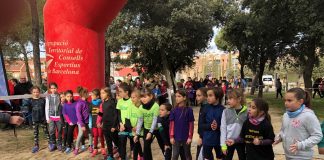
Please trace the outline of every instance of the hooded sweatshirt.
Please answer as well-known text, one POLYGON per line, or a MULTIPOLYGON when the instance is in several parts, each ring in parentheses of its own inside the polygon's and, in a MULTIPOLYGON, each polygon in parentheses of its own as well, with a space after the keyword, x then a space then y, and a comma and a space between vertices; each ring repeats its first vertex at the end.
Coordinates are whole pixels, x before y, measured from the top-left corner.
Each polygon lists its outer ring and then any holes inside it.
POLYGON ((66 123, 72 124, 73 125, 77 124, 77 119, 78 121, 76 114, 76 103, 66 102, 68 103, 64 103, 62 112, 63 112, 64 117, 66 121, 66 123))
POLYGON ((221 142, 222 150, 226 150, 227 149, 227 145, 225 143, 226 140, 229 139, 236 139, 239 137, 243 124, 247 118, 247 107, 243 105, 241 110, 237 115, 235 108, 227 108, 223 111, 221 121, 221 127, 220 125, 221 131, 221 142))
POLYGON ((301 113, 293 117, 295 118, 290 118, 286 112, 283 116, 282 127, 280 132, 278 136, 282 140, 285 153, 286 159, 291 159, 306 160, 312 159, 313 153, 312 147, 313 147, 320 142, 323 136, 321 130, 319 121, 316 116, 312 110, 308 108, 304 108, 301 113), (298 145, 298 149, 297 154, 295 154, 289 151, 290 145, 295 143, 299 144, 298 145))
POLYGON ((76 106, 77 123, 79 125, 82 127, 89 123, 89 110, 88 103, 84 100, 80 99, 75 103, 77 103, 76 106))
POLYGON ((46 120, 59 121, 60 119, 62 108, 61 110, 61 105, 60 98, 59 94, 51 94, 46 97, 45 109, 46 119, 46 120))

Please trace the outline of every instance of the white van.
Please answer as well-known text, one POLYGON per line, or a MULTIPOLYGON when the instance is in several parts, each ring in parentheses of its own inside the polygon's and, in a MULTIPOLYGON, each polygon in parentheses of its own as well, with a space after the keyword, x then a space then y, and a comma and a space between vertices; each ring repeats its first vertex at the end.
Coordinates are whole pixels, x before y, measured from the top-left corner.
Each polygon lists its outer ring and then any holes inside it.
POLYGON ((264 86, 269 86, 271 89, 274 84, 274 80, 272 75, 264 75, 263 74, 262 79, 264 86))

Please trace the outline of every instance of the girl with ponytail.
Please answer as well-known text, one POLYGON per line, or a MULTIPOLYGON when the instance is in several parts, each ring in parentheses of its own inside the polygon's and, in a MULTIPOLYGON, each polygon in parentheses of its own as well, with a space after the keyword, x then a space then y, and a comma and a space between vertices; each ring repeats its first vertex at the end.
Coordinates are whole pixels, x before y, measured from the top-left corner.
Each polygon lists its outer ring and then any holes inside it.
POLYGON ((253 99, 248 109, 248 118, 243 124, 239 139, 228 139, 226 143, 230 146, 236 143, 245 143, 246 149, 246 159, 249 160, 259 159, 266 160, 274 160, 274 154, 272 146, 275 137, 272 124, 271 125, 271 120, 270 116, 268 112, 269 110, 269 105, 265 100, 258 98, 253 99))
POLYGON ((276 139, 274 145, 282 141, 285 153, 286 159, 312 159, 313 155, 313 147, 320 142, 323 136, 318 118, 310 108, 310 94, 302 89, 300 88, 292 88, 287 91, 284 101, 285 103, 286 112, 283 116, 281 131, 276 139))

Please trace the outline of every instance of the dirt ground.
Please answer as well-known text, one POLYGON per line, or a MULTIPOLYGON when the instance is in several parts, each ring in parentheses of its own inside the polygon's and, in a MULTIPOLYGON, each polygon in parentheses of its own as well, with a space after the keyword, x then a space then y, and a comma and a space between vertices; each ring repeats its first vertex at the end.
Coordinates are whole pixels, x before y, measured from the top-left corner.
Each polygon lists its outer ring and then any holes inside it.
MULTIPOLYGON (((31 129, 18 129, 17 132, 18 137, 15 138, 12 130, 4 131, 0 131, 0 150, 1 160, 26 160, 24 159, 32 160, 60 160, 71 159, 84 160, 88 159, 97 160, 102 160, 104 156, 98 155, 92 158, 88 152, 84 152, 78 155, 79 156, 74 156, 72 153, 68 155, 57 151, 50 153, 47 148, 47 142, 41 137, 40 147, 41 148, 39 152, 35 154, 31 153, 31 150, 33 146, 33 133, 31 129)), ((281 123, 281 117, 280 112, 275 110, 269 110, 272 117, 272 122, 275 132, 278 133, 280 129, 281 123)), ((192 145, 192 154, 194 158, 196 154, 197 138, 198 136, 196 132, 197 126, 198 120, 197 122, 199 109, 198 107, 193 107, 194 112, 196 121, 195 122, 195 130, 194 139, 192 145)), ((162 154, 157 144, 156 139, 152 145, 152 149, 154 160, 163 160, 162 154)), ((275 158, 277 160, 285 160, 284 153, 282 148, 282 144, 277 144, 279 145, 274 146, 275 158)), ((315 154, 313 158, 317 160, 321 159, 324 160, 324 156, 318 155, 317 147, 314 147, 315 154)), ((41 136, 44 135, 41 132, 41 136)), ((236 156, 234 159, 238 159, 236 156)))

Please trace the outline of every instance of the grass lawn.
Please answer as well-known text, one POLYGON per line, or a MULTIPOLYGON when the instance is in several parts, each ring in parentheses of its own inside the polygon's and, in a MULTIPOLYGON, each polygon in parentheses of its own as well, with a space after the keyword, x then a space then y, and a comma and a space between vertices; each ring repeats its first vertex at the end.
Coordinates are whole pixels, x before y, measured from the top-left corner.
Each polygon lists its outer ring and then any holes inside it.
MULTIPOLYGON (((268 92, 263 94, 263 99, 264 99, 269 103, 269 107, 271 108, 275 108, 281 111, 282 111, 282 115, 285 111, 284 103, 283 99, 276 99, 275 94, 275 92, 268 92)), ((316 97, 316 98, 311 100, 312 107, 310 108, 313 109, 316 115, 317 115, 321 123, 324 119, 324 98, 320 98, 316 97)), ((247 100, 249 103, 252 99, 257 97, 257 93, 254 93, 256 94, 252 96, 250 95, 247 96, 247 100)))

